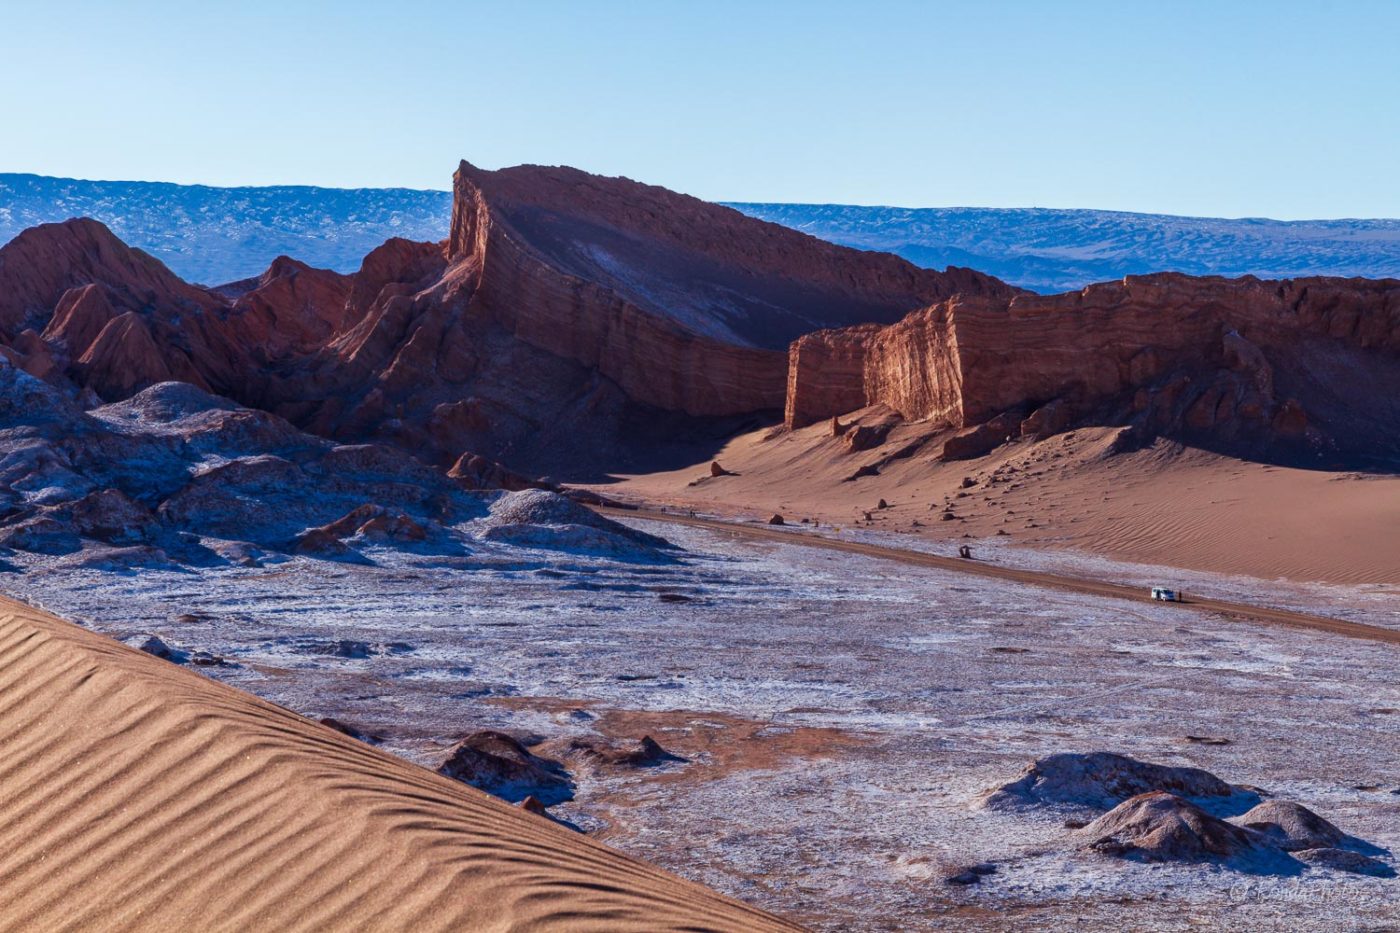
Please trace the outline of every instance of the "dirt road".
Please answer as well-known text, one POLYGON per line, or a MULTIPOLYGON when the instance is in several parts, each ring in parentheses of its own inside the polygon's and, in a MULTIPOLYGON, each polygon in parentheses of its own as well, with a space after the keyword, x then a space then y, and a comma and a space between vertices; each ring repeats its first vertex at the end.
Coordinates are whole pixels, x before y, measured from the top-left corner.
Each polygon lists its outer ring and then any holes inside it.
MULTIPOLYGON (((811 532, 780 531, 767 526, 746 524, 645 509, 621 509, 602 507, 596 510, 613 518, 637 518, 692 526, 751 539, 764 540, 851 553, 910 564, 1105 597, 1140 602, 1147 600, 1143 587, 1014 568, 971 559, 947 557, 893 547, 844 540, 811 532)), ((1384 643, 1400 645, 1400 629, 1392 629, 1289 610, 1188 595, 1187 607, 1210 611, 1231 619, 1269 623, 1384 643)))

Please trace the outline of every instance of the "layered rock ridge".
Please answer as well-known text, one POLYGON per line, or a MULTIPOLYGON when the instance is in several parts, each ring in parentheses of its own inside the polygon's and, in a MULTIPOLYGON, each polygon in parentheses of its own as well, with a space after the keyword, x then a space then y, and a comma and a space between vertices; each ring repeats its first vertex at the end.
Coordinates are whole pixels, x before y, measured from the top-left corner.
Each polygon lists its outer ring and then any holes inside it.
POLYGON ((475 301, 490 318, 527 343, 595 369, 616 383, 630 398, 699 417, 782 408, 786 390, 786 362, 782 352, 791 340, 813 329, 869 321, 890 323, 920 304, 956 293, 1010 295, 1016 290, 977 272, 954 269, 941 273, 919 269, 893 256, 839 248, 776 225, 755 222, 733 210, 625 179, 596 177, 573 169, 527 166, 486 173, 464 162, 457 172, 448 259, 481 270, 475 301))
POLYGON ((546 446, 557 461, 577 450, 618 449, 638 427, 649 430, 661 419, 716 419, 782 409, 787 390, 787 345, 808 330, 867 321, 891 323, 917 308, 963 292, 991 297, 1015 294, 1010 286, 970 270, 926 271, 890 255, 848 249, 659 188, 569 169, 528 166, 487 173, 464 162, 457 171, 451 236, 442 244, 393 239, 368 254, 356 275, 344 276, 281 257, 261 276, 211 289, 185 284, 152 257, 126 246, 101 224, 85 219, 33 228, 0 250, 0 334, 9 360, 39 378, 67 383, 90 403, 119 400, 151 385, 175 379, 284 416, 300 427, 340 440, 394 442, 448 465, 468 451, 515 463, 536 460, 546 446))
POLYGON ((916 311, 896 324, 821 331, 801 337, 790 347, 786 421, 796 428, 881 403, 911 420, 928 419, 958 430, 999 421, 999 433, 1049 435, 1088 419, 1127 425, 1141 434, 1174 434, 1215 443, 1307 449, 1317 454, 1396 454, 1393 430, 1400 422, 1400 281, 1319 278, 1282 281, 1206 278, 1162 274, 1124 279, 1057 296, 1022 294, 1007 298, 960 295, 916 311))

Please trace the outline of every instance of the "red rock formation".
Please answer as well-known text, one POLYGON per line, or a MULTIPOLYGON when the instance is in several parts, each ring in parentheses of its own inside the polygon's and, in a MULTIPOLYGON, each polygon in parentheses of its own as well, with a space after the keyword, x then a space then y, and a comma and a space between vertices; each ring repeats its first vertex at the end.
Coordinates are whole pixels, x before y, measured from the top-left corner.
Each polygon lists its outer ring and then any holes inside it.
POLYGON ((478 272, 474 304, 522 341, 602 372, 634 400, 693 415, 723 415, 780 407, 785 393, 785 363, 776 352, 801 333, 831 324, 895 320, 912 307, 960 291, 1009 295, 1013 290, 994 279, 963 269, 945 274, 919 269, 894 256, 846 249, 676 193, 624 179, 593 176, 573 169, 530 166, 485 173, 464 162, 457 172, 449 260, 478 272))
POLYGON ((276 258, 267 271, 233 301, 228 327, 244 346, 255 347, 265 359, 279 359, 291 353, 308 353, 323 346, 346 327, 348 320, 347 302, 351 293, 352 277, 312 267, 284 256, 276 258))
POLYGON ((108 287, 112 304, 129 311, 159 305, 194 312, 218 307, 218 300, 200 288, 186 284, 152 256, 126 245, 101 223, 87 219, 76 219, 56 224, 46 224, 26 230, 0 249, 0 338, 10 340, 28 325, 42 332, 67 290, 100 283, 108 287))
MULTIPOLYGON (((1374 432, 1377 414, 1353 403, 1355 392, 1378 396, 1381 415, 1400 424, 1396 283, 1320 279, 1280 283, 1151 275, 1053 297, 1028 295, 971 270, 924 271, 894 256, 846 249, 663 189, 561 168, 527 166, 486 173, 463 162, 457 173, 451 235, 444 245, 391 240, 367 256, 357 275, 343 276, 279 257, 263 276, 211 291, 181 282, 156 260, 123 244, 102 225, 82 220, 34 228, 0 249, 0 353, 32 375, 115 399, 164 379, 185 380, 339 440, 391 442, 446 466, 467 449, 543 475, 593 456, 637 449, 629 435, 688 430, 694 419, 736 417, 786 405, 788 424, 799 426, 879 403, 908 418, 928 418, 965 430, 1003 416, 1016 421, 1009 433, 1049 435, 1091 415, 1211 436, 1262 434, 1302 442, 1374 432)), ((953 454, 997 440, 998 427, 952 440, 953 454)))
POLYGON ((1060 430, 1094 413, 1140 424, 1147 430, 1188 432, 1226 438, 1300 436, 1312 425, 1343 446, 1383 423, 1400 423, 1393 387, 1400 383, 1400 281, 1327 279, 1267 282, 1249 278, 1230 280, 1163 274, 1092 286, 1079 292, 1055 296, 1019 295, 1009 299, 961 296, 927 307, 888 327, 867 326, 808 334, 791 345, 786 415, 789 426, 801 426, 880 402, 911 419, 930 419, 958 429, 985 424, 1006 413, 1033 411, 1020 433, 1042 435, 1060 430), (1364 425, 1355 422, 1358 410, 1341 399, 1353 392, 1377 397, 1364 425))

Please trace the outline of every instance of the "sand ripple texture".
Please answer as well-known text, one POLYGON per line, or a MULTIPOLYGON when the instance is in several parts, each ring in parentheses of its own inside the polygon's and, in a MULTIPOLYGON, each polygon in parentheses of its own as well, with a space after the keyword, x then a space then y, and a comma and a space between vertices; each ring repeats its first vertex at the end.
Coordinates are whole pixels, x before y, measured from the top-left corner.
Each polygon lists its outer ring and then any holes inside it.
POLYGON ((699 885, 689 883, 283 709, 7 599, 0 603, 0 930, 688 930, 779 930, 793 927, 699 885))

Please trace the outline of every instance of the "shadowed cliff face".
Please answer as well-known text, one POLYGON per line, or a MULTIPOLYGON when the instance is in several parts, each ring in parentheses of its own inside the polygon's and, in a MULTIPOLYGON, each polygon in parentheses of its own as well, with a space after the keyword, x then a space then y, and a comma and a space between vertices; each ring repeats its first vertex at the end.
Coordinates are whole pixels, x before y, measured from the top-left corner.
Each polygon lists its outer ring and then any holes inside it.
POLYGON ((1088 420, 1130 426, 1139 441, 1160 433, 1231 451, 1359 461, 1400 457, 1395 437, 1400 418, 1400 281, 1316 279, 1270 282, 1162 274, 1108 283, 1057 296, 1019 295, 1008 300, 960 296, 913 313, 895 325, 862 327, 808 334, 792 344, 786 414, 790 427, 808 424, 871 404, 884 403, 909 419, 930 419, 958 429, 1000 420, 1012 424, 1012 433, 1051 434, 1088 420))

